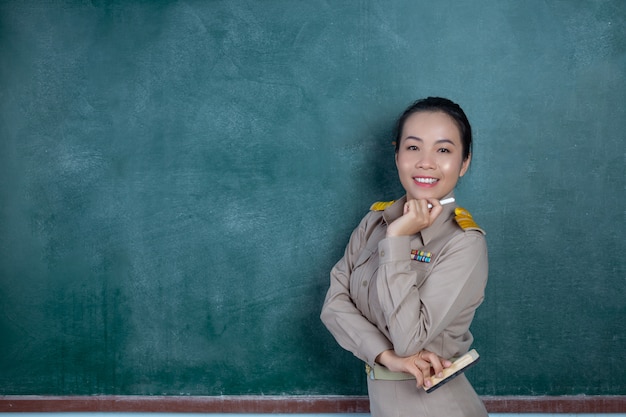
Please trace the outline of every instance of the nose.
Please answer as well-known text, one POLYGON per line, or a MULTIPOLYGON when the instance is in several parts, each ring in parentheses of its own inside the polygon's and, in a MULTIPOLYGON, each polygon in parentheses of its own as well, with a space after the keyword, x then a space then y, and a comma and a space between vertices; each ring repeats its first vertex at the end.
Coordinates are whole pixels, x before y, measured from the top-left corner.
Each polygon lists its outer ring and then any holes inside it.
POLYGON ((428 169, 432 169, 436 167, 436 164, 434 156, 429 153, 425 152, 424 153, 420 153, 419 157, 416 161, 416 165, 415 163, 416 168, 428 169))

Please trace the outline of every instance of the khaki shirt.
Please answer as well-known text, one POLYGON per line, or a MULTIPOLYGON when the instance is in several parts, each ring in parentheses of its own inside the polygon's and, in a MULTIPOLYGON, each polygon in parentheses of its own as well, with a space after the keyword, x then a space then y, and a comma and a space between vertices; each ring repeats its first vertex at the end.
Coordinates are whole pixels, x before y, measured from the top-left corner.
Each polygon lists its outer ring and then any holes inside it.
POLYGON ((377 356, 385 350, 392 349, 400 356, 408 356, 427 349, 445 358, 457 357, 467 352, 473 340, 469 329, 476 309, 483 301, 488 272, 488 262, 486 241, 482 230, 463 230, 454 219, 454 204, 444 205, 442 213, 431 226, 412 236, 386 237, 387 226, 402 215, 406 196, 383 211, 370 211, 352 233, 344 255, 333 268, 330 275, 330 285, 321 314, 322 321, 340 345, 362 360, 373 365, 377 356), (412 249, 431 253, 429 262, 411 259, 412 249))

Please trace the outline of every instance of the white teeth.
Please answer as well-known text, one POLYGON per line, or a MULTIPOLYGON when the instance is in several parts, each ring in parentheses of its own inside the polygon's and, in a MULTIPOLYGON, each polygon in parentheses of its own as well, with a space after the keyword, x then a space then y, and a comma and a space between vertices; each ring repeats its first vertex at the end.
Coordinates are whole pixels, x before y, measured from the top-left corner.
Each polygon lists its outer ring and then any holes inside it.
POLYGON ((434 178, 414 178, 414 180, 420 183, 430 184, 434 183, 439 180, 434 178))

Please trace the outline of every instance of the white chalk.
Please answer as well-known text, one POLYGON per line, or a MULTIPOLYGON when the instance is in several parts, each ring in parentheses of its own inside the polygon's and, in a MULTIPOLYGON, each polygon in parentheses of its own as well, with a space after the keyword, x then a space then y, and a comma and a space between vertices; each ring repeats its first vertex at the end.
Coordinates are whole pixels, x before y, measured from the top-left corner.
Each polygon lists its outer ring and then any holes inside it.
MULTIPOLYGON (((447 199, 440 200, 440 204, 443 205, 444 205, 455 202, 455 198, 453 197, 449 197, 451 198, 445 198, 447 199)), ((429 203, 428 206, 429 209, 433 207, 432 204, 429 203)))

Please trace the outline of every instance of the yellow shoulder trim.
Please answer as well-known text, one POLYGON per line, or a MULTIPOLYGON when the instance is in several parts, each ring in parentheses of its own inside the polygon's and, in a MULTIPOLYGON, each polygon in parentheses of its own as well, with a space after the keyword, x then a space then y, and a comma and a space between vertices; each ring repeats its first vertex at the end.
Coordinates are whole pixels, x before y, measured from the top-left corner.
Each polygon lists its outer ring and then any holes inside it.
POLYGON ((392 205, 395 201, 396 200, 391 200, 393 201, 383 202, 375 202, 370 208, 370 210, 375 211, 382 211, 386 209, 388 207, 392 205))
POLYGON ((477 225, 474 220, 471 214, 465 209, 461 207, 457 207, 455 210, 455 219, 459 226, 464 230, 475 230, 479 231, 484 234, 487 233, 477 225))

